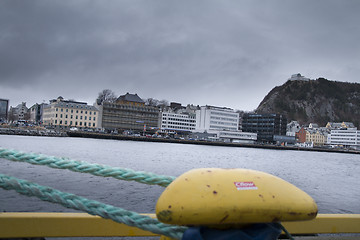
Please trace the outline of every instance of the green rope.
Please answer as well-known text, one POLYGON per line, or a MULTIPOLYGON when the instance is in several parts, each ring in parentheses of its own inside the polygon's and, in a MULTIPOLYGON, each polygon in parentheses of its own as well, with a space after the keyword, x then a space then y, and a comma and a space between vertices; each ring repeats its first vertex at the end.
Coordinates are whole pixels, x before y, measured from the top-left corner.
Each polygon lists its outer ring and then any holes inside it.
POLYGON ((63 192, 49 187, 43 186, 23 180, 1 174, 0 175, 0 187, 7 190, 14 190, 21 194, 29 196, 34 196, 46 201, 60 204, 68 208, 84 211, 90 214, 100 216, 104 218, 111 219, 114 221, 138 228, 158 234, 167 236, 171 238, 180 239, 187 227, 166 224, 162 223, 155 219, 133 212, 92 200, 87 199, 73 194, 63 192))
POLYGON ((48 166, 52 168, 61 169, 67 169, 76 172, 84 173, 88 173, 93 175, 105 177, 111 177, 122 180, 131 181, 153 185, 159 185, 165 187, 169 185, 176 177, 168 176, 158 175, 151 173, 140 171, 136 171, 129 169, 125 168, 113 167, 104 165, 87 163, 87 162, 71 160, 72 159, 59 158, 51 156, 41 155, 43 154, 26 153, 14 150, 0 148, 0 158, 2 158, 17 162, 25 162, 36 165, 44 165, 48 166))

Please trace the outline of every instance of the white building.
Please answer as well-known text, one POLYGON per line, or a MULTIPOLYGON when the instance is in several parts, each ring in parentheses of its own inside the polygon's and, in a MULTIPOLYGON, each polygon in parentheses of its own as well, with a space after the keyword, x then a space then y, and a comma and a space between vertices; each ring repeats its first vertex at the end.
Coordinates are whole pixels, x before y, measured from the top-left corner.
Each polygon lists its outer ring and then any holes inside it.
POLYGON ((211 106, 201 106, 199 110, 196 111, 196 131, 203 132, 208 131, 206 132, 213 131, 238 131, 239 121, 239 113, 237 113, 233 110, 228 108, 224 108, 211 106))
POLYGON ((295 136, 296 132, 298 132, 301 128, 300 124, 296 121, 291 121, 288 125, 287 123, 287 127, 286 136, 295 136))
POLYGON ((196 112, 196 132, 206 132, 211 134, 214 133, 217 135, 217 140, 249 143, 254 143, 257 139, 257 134, 255 133, 242 132, 238 130, 239 124, 239 114, 232 109, 228 108, 211 106, 202 106, 196 112))
POLYGON ((161 118, 160 129, 163 131, 176 131, 176 132, 180 131, 191 132, 195 130, 196 124, 196 119, 195 114, 187 113, 176 113, 172 112, 168 111, 170 112, 162 112, 161 114, 161 118))
POLYGON ((303 76, 299 73, 291 75, 291 76, 292 77, 287 80, 294 81, 309 81, 310 79, 303 76))
POLYGON ((327 140, 327 144, 331 145, 332 146, 339 146, 356 148, 360 148, 360 130, 357 130, 357 128, 345 128, 341 129, 331 130, 331 132, 328 136, 327 140))

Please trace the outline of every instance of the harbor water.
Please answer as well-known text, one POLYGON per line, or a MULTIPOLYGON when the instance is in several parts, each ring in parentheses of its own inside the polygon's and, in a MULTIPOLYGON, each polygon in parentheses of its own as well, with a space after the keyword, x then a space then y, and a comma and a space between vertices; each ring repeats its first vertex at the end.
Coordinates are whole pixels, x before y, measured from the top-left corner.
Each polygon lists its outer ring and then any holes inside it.
MULTIPOLYGON (((360 155, 354 154, 260 149, 180 144, 109 140, 82 138, 58 137, 44 137, 0 135, 0 147, 4 148, 68 158, 87 162, 127 168, 164 175, 177 176, 191 169, 208 167, 221 168, 244 168, 262 171, 275 175, 289 182, 302 189, 314 198, 318 205, 319 213, 360 213, 360 155)), ((61 170, 0 159, 0 173, 31 181, 40 184, 126 209, 142 213, 154 213, 157 200, 164 188, 136 183, 72 172, 68 170, 61 170)), ((0 190, 0 212, 22 211, 27 212, 77 212, 61 206, 39 200, 34 197, 23 196, 13 191, 0 190)))

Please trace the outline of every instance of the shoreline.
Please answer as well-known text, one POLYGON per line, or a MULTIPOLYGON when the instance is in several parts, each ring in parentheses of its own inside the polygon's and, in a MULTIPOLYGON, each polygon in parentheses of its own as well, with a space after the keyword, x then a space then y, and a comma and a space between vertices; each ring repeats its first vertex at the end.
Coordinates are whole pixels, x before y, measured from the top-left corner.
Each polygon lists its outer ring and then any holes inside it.
POLYGON ((317 148, 305 148, 290 146, 285 146, 265 145, 255 144, 233 143, 217 142, 188 140, 174 139, 156 138, 138 137, 121 135, 109 134, 98 133, 84 132, 66 132, 69 137, 91 138, 100 139, 126 140, 131 141, 156 142, 168 143, 189 144, 202 145, 215 146, 236 147, 253 148, 257 148, 277 150, 288 150, 309 151, 324 152, 337 153, 360 154, 360 151, 352 150, 333 149, 317 148))
POLYGON ((101 139, 124 140, 131 141, 154 142, 166 143, 189 144, 200 145, 215 146, 232 147, 255 148, 267 149, 276 150, 284 150, 307 151, 320 152, 339 153, 356 154, 360 154, 360 151, 347 149, 340 149, 316 148, 304 148, 292 146, 282 146, 259 144, 231 143, 222 142, 187 140, 177 139, 155 138, 129 136, 125 135, 111 134, 100 133, 90 132, 78 132, 74 131, 60 132, 56 132, 46 133, 42 131, 22 131, 11 129, 9 132, 9 128, 7 131, 0 131, 0 135, 9 135, 32 136, 57 137, 69 137, 88 138, 101 139))

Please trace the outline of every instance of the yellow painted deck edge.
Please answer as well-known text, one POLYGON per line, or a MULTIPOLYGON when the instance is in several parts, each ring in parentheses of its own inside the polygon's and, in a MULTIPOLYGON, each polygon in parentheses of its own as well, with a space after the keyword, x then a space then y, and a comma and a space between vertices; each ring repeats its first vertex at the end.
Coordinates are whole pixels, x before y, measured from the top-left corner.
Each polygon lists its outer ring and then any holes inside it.
MULTIPOLYGON (((40 237, 90 237, 125 236, 159 236, 155 234, 109 220, 83 213, 9 213, 0 213, 0 238, 40 237)), ((317 218, 309 221, 295 222, 284 222, 283 224, 288 231, 293 234, 338 233, 360 233, 360 214, 318 214, 317 218)), ((155 214, 144 214, 156 218, 155 214)))

